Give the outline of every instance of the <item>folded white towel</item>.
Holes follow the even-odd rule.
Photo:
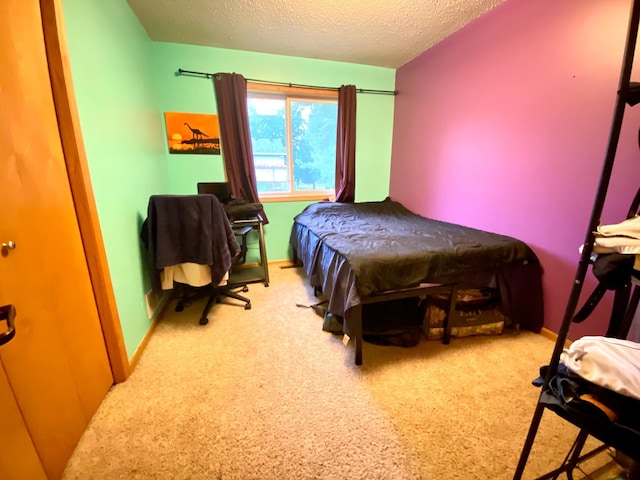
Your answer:
[[[559,361],[567,366],[570,370],[586,380],[600,386],[624,395],[640,400],[640,344],[632,341],[600,336],[585,336],[573,342],[569,348],[564,350]]]

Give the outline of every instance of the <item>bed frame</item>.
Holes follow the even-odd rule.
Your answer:
[[[542,327],[542,294],[540,265],[533,251],[524,243],[514,238],[425,218],[411,212],[397,202],[388,199],[382,202],[367,202],[356,204],[345,204],[322,202],[311,205],[295,217],[290,239],[295,262],[303,266],[312,286],[327,298],[329,312],[343,318],[343,331],[355,345],[355,365],[362,365],[363,305],[414,297],[423,297],[445,293],[449,296],[448,313],[444,322],[443,343],[449,343],[455,316],[456,291],[459,286],[467,288],[499,287],[503,312],[516,326],[536,331]]]

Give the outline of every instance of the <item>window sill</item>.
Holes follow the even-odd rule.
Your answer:
[[[332,200],[335,198],[335,194],[331,193],[326,193],[322,194],[312,194],[302,195],[298,194],[294,195],[288,194],[279,195],[273,194],[266,196],[259,196],[259,198],[261,203],[284,202],[318,201],[326,200],[328,199]]]

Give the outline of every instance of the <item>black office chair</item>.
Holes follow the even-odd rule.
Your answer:
[[[202,291],[190,295],[186,294],[180,298],[174,310],[180,312],[193,301],[208,295],[208,299],[200,318],[199,325],[206,325],[208,322],[208,314],[214,302],[221,303],[223,297],[233,298],[238,300],[244,302],[244,310],[251,310],[251,300],[235,292],[239,287],[244,291],[249,291],[246,285],[239,285],[227,283],[226,285],[218,286],[214,287],[210,286]]]
[[[204,287],[189,287],[189,284],[175,283],[175,290],[179,298],[175,311],[181,311],[196,298],[208,296],[208,300],[199,321],[201,325],[207,324],[209,311],[214,301],[219,303],[222,297],[230,297],[244,302],[244,309],[251,309],[251,300],[233,291],[242,285],[220,284],[225,275],[230,271],[233,257],[239,253],[240,249],[221,202],[213,195],[154,195],[150,197],[147,218],[144,223],[142,235],[149,254],[153,288],[160,288],[160,272],[165,268],[184,263],[191,263],[210,266],[212,283]],[[244,284],[244,291],[248,290]]]
[[[213,303],[221,303],[223,297],[233,298],[238,300],[244,302],[244,310],[251,310],[251,303],[250,299],[237,293],[236,291],[239,287],[244,291],[249,291],[246,285],[239,285],[227,283],[226,285],[216,286],[210,285],[196,290],[195,293],[189,293],[189,289],[182,286],[178,286],[178,303],[176,304],[175,311],[180,313],[187,306],[194,301],[208,295],[207,302],[202,312],[199,322],[200,325],[206,325],[208,322],[208,315]]]

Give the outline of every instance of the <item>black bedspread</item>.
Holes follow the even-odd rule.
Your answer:
[[[496,286],[500,288],[507,314],[524,328],[538,331],[542,325],[542,303],[541,272],[537,256],[524,242],[510,237],[419,216],[397,202],[387,199],[381,202],[367,202],[352,204],[323,202],[310,205],[294,219],[291,242],[296,254],[302,262],[313,286],[320,287],[329,300],[329,310],[339,315],[368,297],[380,292],[416,286],[422,282],[439,283],[454,283],[466,287]]]

